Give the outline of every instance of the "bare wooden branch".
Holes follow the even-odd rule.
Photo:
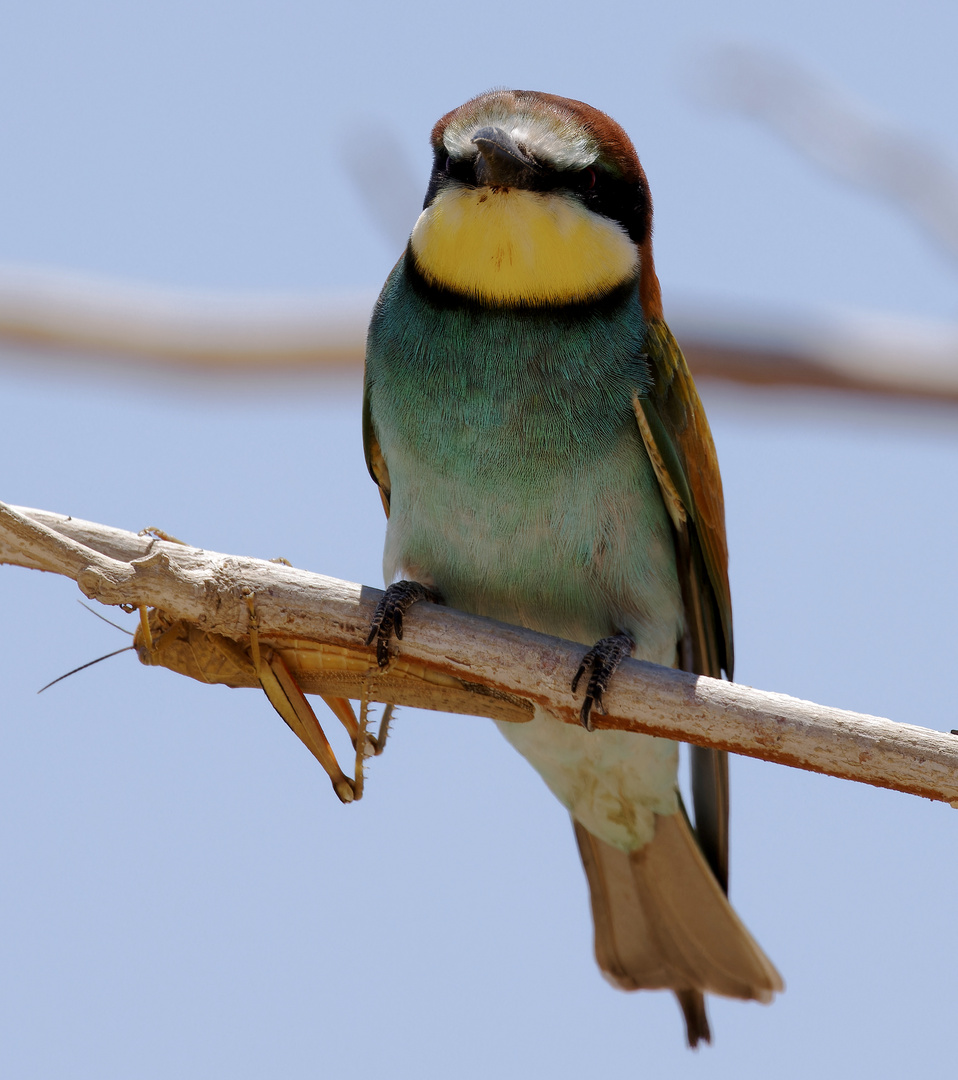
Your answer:
[[[521,723],[536,704],[569,723],[578,723],[578,706],[568,686],[585,649],[579,645],[424,603],[409,611],[405,637],[386,673],[377,671],[373,650],[362,645],[380,591],[262,560],[219,554],[45,512],[0,506],[0,562],[60,572],[75,579],[86,596],[107,604],[148,605],[207,634],[246,644],[249,624],[248,596],[253,596],[260,638],[281,652],[303,650],[312,657],[297,673],[307,691],[454,711]],[[595,718],[596,726],[641,732],[709,746],[958,805],[958,737],[631,660],[623,663],[606,698],[608,714]],[[232,685],[255,685],[234,674],[218,680]]]

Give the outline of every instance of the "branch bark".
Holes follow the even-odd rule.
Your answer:
[[[566,723],[578,723],[578,705],[568,686],[585,650],[580,645],[429,604],[417,604],[407,615],[405,636],[386,672],[378,672],[373,650],[363,644],[380,591],[262,560],[221,554],[55,514],[0,505],[0,562],[60,573],[75,579],[84,594],[105,604],[153,607],[203,634],[247,644],[252,596],[261,641],[285,656],[305,691],[479,715],[518,723],[531,718],[533,705],[543,706]],[[607,715],[595,717],[596,727],[636,731],[716,748],[958,805],[958,737],[627,659],[618,672],[606,697]],[[168,665],[202,680],[253,686],[256,680],[235,672],[188,671],[176,663]]]

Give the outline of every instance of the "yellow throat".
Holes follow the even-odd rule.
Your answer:
[[[526,304],[543,305],[584,301],[598,297],[636,275],[639,267],[639,251],[619,224],[587,209],[576,197],[555,192],[538,193],[516,188],[504,189],[455,187],[441,192],[419,217],[410,240],[417,267],[431,283],[481,301],[510,305]]]

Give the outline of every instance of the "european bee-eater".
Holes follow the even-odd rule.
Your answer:
[[[590,888],[598,966],[622,990],[671,988],[683,1009],[689,1045],[710,1040],[704,993],[769,1002],[783,981],[727,902],[728,764],[724,753],[692,747],[694,829],[677,790],[678,744],[664,739],[590,727],[590,712],[624,654],[713,676],[732,675],[732,628],[723,496],[711,434],[689,370],[664,320],[651,245],[652,204],[645,175],[626,132],[604,114],[583,103],[537,92],[496,90],[479,96],[441,118],[432,132],[433,166],[423,210],[376,306],[368,337],[364,413],[365,454],[388,515],[384,568],[388,589],[371,634],[385,663],[389,637],[410,603],[424,598],[593,646],[581,728],[539,711],[528,724],[499,724],[504,737],[530,762],[570,813]]]

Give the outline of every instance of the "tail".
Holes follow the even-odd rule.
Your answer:
[[[689,1047],[711,1039],[703,994],[710,993],[766,1003],[784,987],[781,977],[735,913],[703,857],[687,820],[681,811],[671,816],[657,816],[654,840],[631,855],[596,838],[574,819],[573,825],[590,888],[597,964],[609,981],[622,990],[672,989],[684,1014]]]

